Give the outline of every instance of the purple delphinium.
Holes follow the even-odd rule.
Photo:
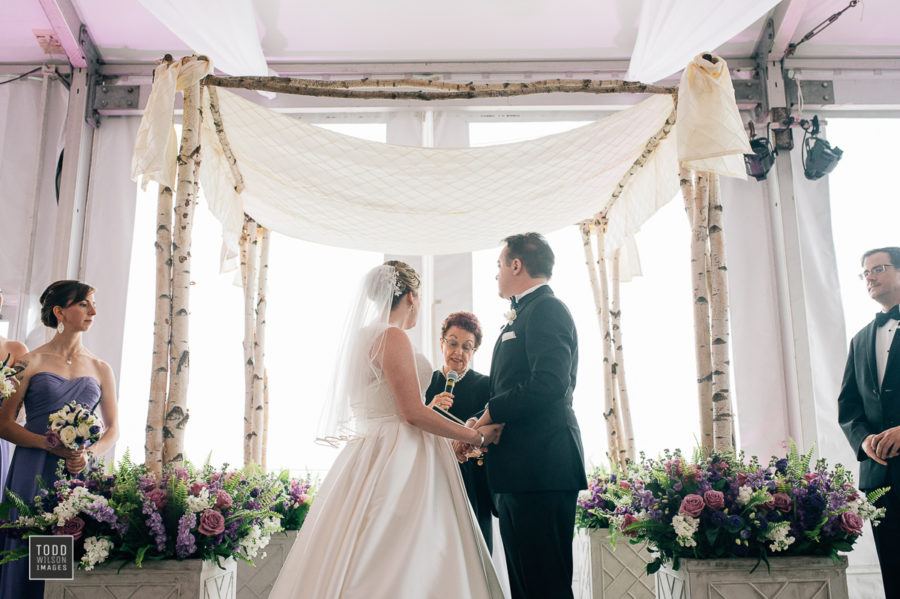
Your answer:
[[[243,520],[244,519],[238,519],[226,525],[226,527],[223,534],[233,541],[237,540],[237,534]]]
[[[142,513],[147,516],[146,524],[152,535],[156,544],[157,551],[161,553],[165,553],[167,537],[164,524],[161,516],[156,509],[152,501],[145,497],[143,501]]]
[[[193,554],[197,549],[195,536],[191,533],[191,529],[196,526],[196,513],[184,514],[179,520],[176,544],[176,555],[180,558],[186,558]]]
[[[112,529],[120,535],[124,535],[128,531],[128,526],[127,522],[119,522],[118,518],[113,509],[109,506],[99,502],[95,502],[85,507],[82,511],[98,522],[102,523],[106,523],[110,525]]]

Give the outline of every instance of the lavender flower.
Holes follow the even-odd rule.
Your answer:
[[[197,549],[195,536],[191,533],[191,529],[196,526],[197,520],[195,513],[190,513],[182,516],[179,520],[176,544],[176,555],[180,558],[186,558],[195,553]]]

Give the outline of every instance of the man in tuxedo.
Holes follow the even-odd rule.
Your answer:
[[[571,588],[573,569],[572,545],[577,493],[587,487],[580,430],[572,406],[578,361],[577,336],[574,322],[565,304],[556,297],[547,283],[551,276],[555,257],[544,236],[534,233],[509,236],[499,257],[497,278],[500,297],[511,299],[511,310],[494,349],[490,377],[490,400],[476,426],[493,423],[505,424],[500,441],[485,456],[488,484],[494,500],[507,562],[513,599],[562,599],[573,596]]]
[[[852,339],[838,402],[840,424],[860,463],[859,487],[865,492],[884,486],[891,486],[889,493],[876,504],[886,508],[886,518],[873,529],[886,595],[890,597],[900,597],[900,464],[896,457],[900,451],[900,335],[895,334],[900,321],[900,246],[872,249],[863,255],[860,278],[864,280],[870,297],[882,306],[882,311]]]

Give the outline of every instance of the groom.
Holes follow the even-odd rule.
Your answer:
[[[572,406],[578,360],[576,327],[566,305],[555,296],[547,283],[552,273],[554,255],[545,238],[536,232],[507,237],[498,261],[498,294],[512,303],[506,324],[494,348],[490,377],[490,401],[475,427],[492,423],[505,423],[502,438],[485,456],[488,483],[495,501],[508,568],[513,599],[561,599],[573,596],[571,588],[573,569],[572,545],[577,493],[587,487],[580,430]]]

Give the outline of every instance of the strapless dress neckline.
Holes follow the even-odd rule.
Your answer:
[[[73,382],[78,381],[82,379],[88,379],[92,381],[100,388],[100,383],[95,377],[88,375],[75,377],[73,378],[68,378],[60,374],[49,371],[42,371],[36,373],[31,377],[32,379],[39,375],[43,374],[52,376],[63,381],[69,382]]]

